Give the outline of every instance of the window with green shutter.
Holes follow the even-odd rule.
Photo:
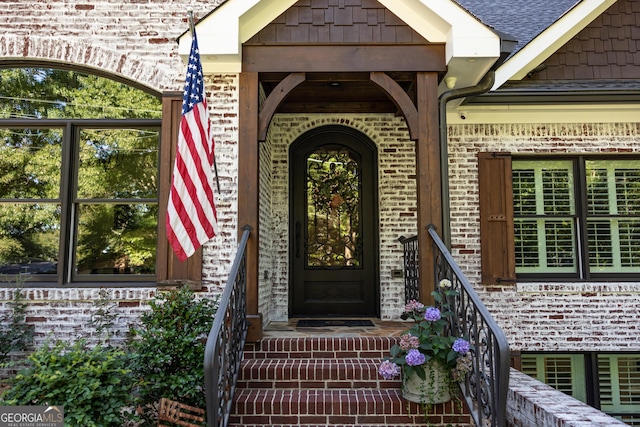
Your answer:
[[[619,418],[630,425],[640,425],[640,355],[634,354],[622,354],[618,355],[600,354],[597,358],[601,410]]]
[[[585,369],[584,355],[578,354],[555,354],[551,355],[539,354],[522,354],[522,372],[537,379],[542,382],[575,398],[576,399],[586,403],[587,399],[586,383],[584,375]]]
[[[521,371],[526,374],[602,411],[632,426],[640,426],[640,354],[636,353],[523,353],[521,357]]]
[[[506,166],[509,162],[495,162],[505,154],[483,153],[479,157],[481,240],[483,257],[490,261],[495,253],[504,260],[502,264],[508,264],[507,256],[513,256],[516,277],[555,280],[565,279],[596,280],[605,278],[636,279],[640,276],[640,207],[640,159],[631,157],[564,156],[551,158],[525,157],[512,159],[510,173],[495,171],[496,167]],[[507,216],[494,214],[486,208],[498,205],[493,199],[504,201],[503,191],[495,191],[498,185],[509,186],[512,196],[513,250],[507,250],[503,239],[494,239],[496,219],[504,220],[503,224],[509,224],[509,209],[503,209]],[[483,262],[483,282],[498,284],[505,271],[494,268],[496,262]],[[495,177],[509,178],[497,183]],[[493,161],[488,168],[488,159]]]
[[[549,162],[531,161],[513,161],[514,222],[516,267],[516,273],[576,273],[578,268],[576,230],[577,224],[573,162],[569,161],[553,161]]]

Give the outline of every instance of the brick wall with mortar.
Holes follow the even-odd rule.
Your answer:
[[[512,350],[531,351],[640,351],[640,318],[637,313],[640,296],[640,282],[544,283],[518,283],[512,286],[486,288],[480,282],[480,254],[477,171],[477,153],[483,151],[548,154],[559,153],[609,154],[616,153],[640,153],[640,123],[568,124],[525,124],[459,125],[449,126],[449,167],[451,198],[452,253],[508,337]]]
[[[282,240],[280,236],[275,235],[273,225],[276,220],[273,216],[274,201],[276,196],[274,192],[273,176],[274,172],[285,166],[273,161],[272,149],[273,141],[269,130],[266,141],[260,144],[259,153],[260,159],[259,170],[260,188],[259,195],[260,199],[259,212],[260,219],[259,226],[260,239],[259,244],[259,288],[258,293],[259,311],[263,316],[263,321],[266,326],[273,317],[274,298],[279,298],[273,291],[273,284],[282,276],[274,270],[278,254],[275,248],[276,242]],[[284,294],[285,304],[288,296]]]
[[[3,20],[0,38],[0,56],[4,65],[13,59],[44,59],[66,64],[76,64],[92,68],[130,79],[157,91],[170,90],[181,90],[185,67],[177,54],[177,38],[188,29],[188,9],[193,10],[195,19],[203,17],[223,0],[205,0],[201,1],[185,0],[138,0],[120,1],[98,0],[10,0],[0,2],[0,16]]]
[[[506,427],[552,426],[557,427],[581,426],[588,427],[621,427],[629,425],[583,403],[570,396],[516,370],[511,368],[507,405],[507,414]]]

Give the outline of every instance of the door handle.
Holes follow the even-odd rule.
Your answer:
[[[300,250],[301,230],[301,222],[297,221],[295,225],[295,241],[296,250],[295,248],[296,254],[296,258],[300,258]]]

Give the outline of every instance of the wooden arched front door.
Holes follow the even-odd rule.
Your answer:
[[[350,128],[339,126],[325,126],[305,133],[292,144],[290,152],[290,275],[291,279],[290,312],[291,316],[320,315],[351,316],[374,316],[378,314],[378,226],[377,203],[377,158],[375,146],[366,136]]]

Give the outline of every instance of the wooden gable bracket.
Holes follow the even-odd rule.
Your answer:
[[[278,107],[289,94],[289,93],[306,80],[306,75],[303,71],[290,74],[280,82],[267,98],[264,103],[259,113],[258,124],[258,139],[261,143],[265,141],[270,122]]]
[[[419,136],[419,127],[418,112],[416,107],[407,93],[403,90],[401,86],[387,74],[383,72],[370,72],[370,80],[388,94],[392,101],[404,116],[407,124],[411,140],[417,140]]]

